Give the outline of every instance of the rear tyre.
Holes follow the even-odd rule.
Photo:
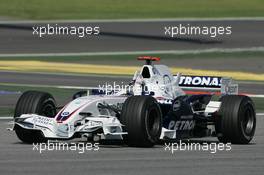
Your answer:
[[[15,121],[19,119],[19,117],[23,114],[36,114],[52,118],[55,117],[56,113],[56,103],[52,95],[48,94],[50,93],[35,91],[27,91],[22,94],[18,101],[16,105],[15,111],[14,118]],[[46,142],[47,140],[43,135],[41,131],[29,130],[23,128],[16,124],[14,128],[15,131],[17,136],[22,142],[29,143],[33,143]]]
[[[223,96],[221,99],[221,106],[219,112],[219,116],[217,116],[216,122],[215,126],[217,135],[220,142],[224,142],[225,143],[230,142],[234,144],[248,144],[252,139],[254,135],[256,126],[256,115],[253,101],[248,97],[247,96],[233,95],[229,95],[227,96]]]
[[[124,140],[129,146],[138,147],[153,147],[154,145],[159,139],[161,133],[162,123],[162,115],[161,110],[158,103],[153,97],[149,96],[131,96],[124,102],[120,118],[121,123],[124,125],[124,131],[128,132],[128,135],[124,136]]]

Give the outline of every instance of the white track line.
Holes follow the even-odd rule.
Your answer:
[[[20,24],[25,23],[23,24],[38,23],[106,23],[125,22],[171,22],[176,21],[174,22],[181,21],[263,21],[264,19],[264,17],[227,17],[225,18],[157,18],[137,19],[98,19],[92,20],[94,19],[88,20],[4,20],[0,21],[1,24]]]
[[[99,89],[99,87],[93,87],[77,86],[68,86],[52,85],[46,85],[30,84],[20,84],[4,83],[0,83],[0,85],[8,86],[23,87],[27,87],[42,88],[51,88],[66,89]]]
[[[19,54],[21,53],[13,54],[0,54],[0,57],[46,57],[65,56],[94,56],[113,55],[130,55],[149,54],[173,54],[177,55],[188,54],[192,54],[211,53],[217,52],[226,53],[247,52],[264,51],[264,47],[251,47],[247,48],[220,48],[214,48],[198,50],[159,50],[139,51],[123,51],[103,52],[95,52],[67,53],[27,53]]]
[[[0,120],[4,120],[13,119],[13,117],[0,117]]]
[[[264,98],[264,94],[244,94],[250,97],[257,98]]]

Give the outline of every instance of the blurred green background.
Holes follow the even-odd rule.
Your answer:
[[[260,17],[264,16],[264,0],[189,0],[112,0],[36,0],[0,0],[0,16],[10,18],[8,17],[19,19],[107,19],[130,18],[165,18],[188,17]]]

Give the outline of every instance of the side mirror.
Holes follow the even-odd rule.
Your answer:
[[[87,96],[87,91],[83,90],[84,91],[80,91],[74,94],[72,98],[73,98],[73,100],[80,97]]]

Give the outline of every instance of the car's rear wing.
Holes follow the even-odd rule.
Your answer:
[[[178,85],[185,91],[192,91],[196,92],[199,91],[206,92],[210,92],[217,93],[222,95],[231,94],[238,94],[238,84],[234,84],[232,78],[226,77],[203,76],[198,76],[184,75],[178,74],[174,76]]]

